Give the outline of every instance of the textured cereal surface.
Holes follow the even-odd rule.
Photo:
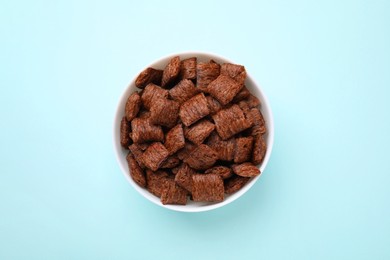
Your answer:
[[[252,163],[250,162],[246,162],[241,164],[235,165],[232,166],[233,172],[238,175],[244,177],[254,177],[260,174],[260,170]]]
[[[159,85],[161,84],[162,74],[163,76],[163,72],[164,71],[155,69],[148,67],[150,68],[146,68],[143,72],[140,73],[135,82],[136,87],[143,89],[144,88],[150,83],[153,83]]]
[[[192,57],[181,61],[180,70],[180,78],[183,79],[188,79],[195,80],[196,78],[196,77],[197,57]]]
[[[142,161],[145,166],[153,171],[157,171],[165,160],[168,158],[169,153],[165,146],[159,142],[154,142],[156,143],[151,144],[145,151],[142,156]]]
[[[197,170],[204,170],[209,168],[214,165],[218,158],[218,155],[215,150],[204,144],[202,144],[198,146],[193,150],[191,152],[184,160],[184,162],[188,164],[191,168],[193,168]]]
[[[211,122],[207,120],[202,120],[185,129],[185,137],[193,143],[198,145],[204,142],[204,141],[211,133],[215,129],[215,125]]]
[[[224,183],[221,177],[217,174],[194,174],[192,177],[193,182],[192,191],[192,197],[194,201],[211,202],[218,202],[223,201],[224,197]]]
[[[207,88],[207,92],[216,99],[217,99],[222,106],[226,105],[233,100],[233,99],[239,92],[243,86],[238,83],[233,79],[228,76],[224,75],[220,75],[220,76],[209,84]]]
[[[196,202],[222,202],[225,194],[231,194],[239,190],[260,173],[258,165],[262,163],[267,149],[265,139],[267,132],[267,126],[261,111],[260,100],[252,94],[245,85],[246,71],[244,66],[230,63],[219,64],[215,61],[201,62],[195,56],[183,60],[177,56],[169,60],[164,69],[147,68],[139,74],[134,85],[142,90],[131,93],[127,99],[120,124],[120,143],[123,148],[128,150],[127,161],[131,178],[141,187],[145,188],[151,193],[160,198],[162,204],[186,205],[188,198]]]
[[[182,149],[185,145],[185,140],[182,126],[183,125],[179,124],[177,125],[171,129],[169,131],[166,135],[166,139],[164,144],[167,149],[168,150],[170,155],[175,153],[179,150]]]
[[[184,124],[184,125],[188,126],[192,124],[206,116],[210,113],[208,106],[207,100],[204,94],[202,93],[201,93],[197,95],[188,100],[181,105],[179,114],[181,119]]]
[[[242,131],[250,127],[250,122],[245,116],[241,108],[237,105],[232,105],[231,107],[224,109],[220,110],[219,112],[212,116],[216,126],[216,129],[221,138],[225,140]]]
[[[131,142],[130,133],[131,124],[127,121],[126,117],[123,117],[121,121],[120,128],[120,143],[122,147],[127,148]]]
[[[183,79],[176,85],[171,89],[169,91],[169,97],[174,100],[180,103],[181,104],[183,103],[195,95],[200,93],[199,89],[195,87],[194,83],[190,80],[186,79]]]
[[[134,157],[131,152],[129,152],[126,158],[127,159],[130,175],[132,178],[139,186],[144,187],[146,186],[146,180],[145,175],[142,169],[134,158]]]
[[[162,87],[168,87],[175,82],[176,79],[178,78],[180,71],[181,64],[179,56],[176,56],[170,60],[168,64],[165,68],[163,72],[161,84]]]
[[[167,179],[164,184],[161,194],[161,201],[164,205],[168,204],[185,205],[187,201],[187,197],[188,191],[176,184],[176,182],[172,179]]]

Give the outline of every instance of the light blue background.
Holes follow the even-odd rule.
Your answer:
[[[0,6],[0,212],[0,259],[390,259],[390,136],[390,1],[190,1],[115,1],[111,3],[96,1],[23,1],[2,0]],[[228,206],[207,213],[189,214],[168,211],[147,201],[126,182],[115,160],[112,143],[112,126],[115,108],[121,94],[128,83],[147,64],[164,55],[187,50],[197,50],[213,52],[245,65],[248,71],[262,86],[272,105],[276,128],[274,149],[269,165],[261,178],[247,194]]]

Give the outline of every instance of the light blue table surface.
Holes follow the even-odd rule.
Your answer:
[[[23,1],[1,0],[0,8],[0,259],[390,259],[390,1],[190,1]],[[213,211],[195,214],[173,212],[152,204],[136,192],[123,177],[115,159],[112,142],[112,123],[117,102],[126,85],[147,65],[161,56],[187,50],[198,50],[216,53],[246,66],[247,70],[262,86],[272,106],[275,122],[275,141],[273,154],[264,174],[248,193],[233,203]]]

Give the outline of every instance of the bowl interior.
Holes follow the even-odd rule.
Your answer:
[[[122,148],[119,141],[120,139],[120,123],[121,119],[124,115],[125,104],[129,95],[139,89],[135,87],[135,80],[138,75],[138,73],[127,87],[121,97],[118,104],[116,114],[114,119],[113,140],[116,157],[122,171],[126,178],[135,189],[147,199],[160,206],[173,210],[187,212],[196,212],[205,211],[221,207],[235,200],[251,188],[261,175],[258,176],[252,179],[241,189],[235,193],[230,195],[225,195],[225,199],[223,202],[215,203],[206,203],[194,202],[189,199],[187,205],[163,205],[157,197],[150,193],[145,189],[138,186],[132,179],[129,173],[126,158],[128,150]],[[272,113],[267,99],[260,87],[250,76],[250,71],[247,70],[247,78],[245,83],[247,88],[256,96],[261,100],[261,110],[267,125],[267,132],[264,136],[267,146],[267,151],[264,159],[259,168],[262,174],[268,162],[272,151],[274,133],[274,129]],[[158,60],[147,66],[160,69],[163,69],[172,57],[179,55],[181,59],[197,56],[198,62],[206,62],[212,59],[219,63],[236,63],[222,57],[212,54],[200,52],[185,52],[171,55]]]

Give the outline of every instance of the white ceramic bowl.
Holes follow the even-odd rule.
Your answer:
[[[199,212],[206,211],[218,208],[228,204],[240,197],[252,187],[261,175],[251,179],[245,186],[235,193],[230,195],[225,195],[225,198],[223,202],[215,203],[206,203],[194,202],[189,199],[187,205],[163,205],[158,198],[145,189],[137,185],[131,178],[127,164],[126,157],[128,151],[121,147],[120,142],[120,122],[124,114],[125,105],[128,97],[134,91],[139,89],[135,87],[135,80],[138,74],[135,77],[125,89],[119,100],[114,120],[113,135],[113,140],[116,157],[122,172],[127,180],[133,187],[136,190],[147,199],[156,204],[165,208],[177,211],[188,212]],[[253,80],[249,73],[255,69],[255,68],[246,67],[247,72],[246,87],[256,96],[261,100],[261,110],[266,122],[267,132],[264,137],[267,144],[267,151],[264,159],[262,163],[259,167],[262,173],[263,173],[270,158],[272,150],[274,138],[274,128],[272,112],[268,100],[258,84]],[[201,52],[185,52],[183,53],[176,53],[157,60],[147,66],[159,69],[163,69],[168,63],[171,58],[177,55],[182,59],[193,57],[197,57],[198,62],[205,62],[212,59],[219,63],[233,63],[242,64],[238,61],[234,62],[222,57],[213,54]]]

